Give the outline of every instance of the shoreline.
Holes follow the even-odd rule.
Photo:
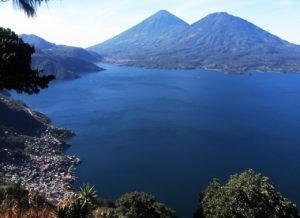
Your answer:
[[[179,66],[152,66],[148,64],[141,64],[137,62],[130,60],[119,60],[109,59],[105,59],[102,61],[98,63],[117,65],[117,66],[134,67],[145,69],[164,70],[199,70],[212,71],[222,73],[228,75],[250,75],[255,72],[260,73],[266,73],[287,74],[299,74],[300,72],[300,71],[294,70],[284,70],[280,68],[276,69],[272,68],[264,68],[260,67],[256,68],[242,69],[219,68],[211,67],[203,65],[204,66],[183,66],[185,65]]]
[[[76,178],[75,174],[76,166],[81,162],[78,157],[64,154],[70,145],[66,142],[67,139],[75,136],[75,133],[67,129],[54,126],[50,123],[50,119],[40,112],[33,111],[25,105],[14,100],[6,96],[0,95],[0,100],[9,106],[14,107],[18,107],[17,109],[33,119],[38,120],[45,128],[40,133],[36,133],[32,135],[25,134],[5,128],[0,129],[0,176],[3,183],[19,184],[25,189],[31,192],[35,192],[46,198],[50,202],[56,204],[65,199],[75,198],[75,191],[74,182]],[[21,149],[19,147],[15,148],[13,143],[9,144],[11,138],[19,142]]]

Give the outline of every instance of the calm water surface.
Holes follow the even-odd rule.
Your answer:
[[[13,95],[14,97],[23,100],[34,109],[45,113],[51,118],[54,124],[74,130],[78,134],[69,142],[73,145],[66,153],[78,155],[83,161],[77,169],[77,185],[87,182],[94,184],[102,197],[114,199],[126,192],[141,191],[153,193],[157,198],[176,210],[180,217],[191,217],[196,207],[198,194],[213,177],[219,177],[223,182],[231,174],[252,168],[270,177],[284,195],[300,205],[300,74],[277,74],[273,73],[245,75],[225,75],[221,73],[196,70],[150,70],[110,65],[100,65],[108,70],[98,73],[88,74],[77,80],[53,83],[51,87],[36,96]]]

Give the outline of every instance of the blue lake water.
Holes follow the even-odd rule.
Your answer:
[[[251,168],[271,178],[281,192],[300,206],[300,74],[257,73],[250,75],[226,75],[221,73],[197,70],[157,70],[115,66],[102,64],[106,71],[98,73],[88,74],[77,80],[52,83],[50,88],[35,96],[14,95],[14,97],[23,100],[34,109],[47,114],[52,120],[54,124],[74,130],[78,135],[69,141],[72,146],[66,153],[78,155],[83,162],[77,169],[77,185],[88,182],[96,186],[100,196],[115,199],[123,193],[133,191],[141,191],[153,193],[158,199],[177,211],[179,217],[191,217],[197,205],[198,194],[214,176],[225,182],[229,175]]]

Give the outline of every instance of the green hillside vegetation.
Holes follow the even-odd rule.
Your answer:
[[[0,185],[0,214],[24,214],[33,213],[38,209],[45,214],[51,214],[55,217],[64,218],[87,217],[120,218],[118,217],[131,218],[176,218],[175,211],[167,207],[162,203],[158,202],[154,196],[146,193],[138,192],[126,193],[115,201],[104,199],[98,196],[93,187],[87,184],[81,188],[73,199],[63,199],[58,205],[54,205],[48,202],[36,193],[32,193],[24,190],[18,185]],[[264,217],[298,217],[296,206],[290,201],[281,195],[267,177],[260,175],[251,170],[231,176],[227,184],[222,186],[217,179],[212,180],[206,188],[200,195],[199,208],[193,218],[206,217],[255,217],[259,218]],[[29,200],[33,196],[35,201]]]

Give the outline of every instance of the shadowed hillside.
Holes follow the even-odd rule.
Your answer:
[[[35,35],[27,35],[23,34],[19,36],[27,43],[35,47],[36,51],[32,58],[32,67],[42,69],[45,75],[55,75],[56,79],[74,79],[79,78],[81,73],[94,72],[104,70],[95,64],[96,63],[102,60],[102,58],[99,54],[92,52],[86,50],[82,48],[62,45],[58,45],[49,42]]]

